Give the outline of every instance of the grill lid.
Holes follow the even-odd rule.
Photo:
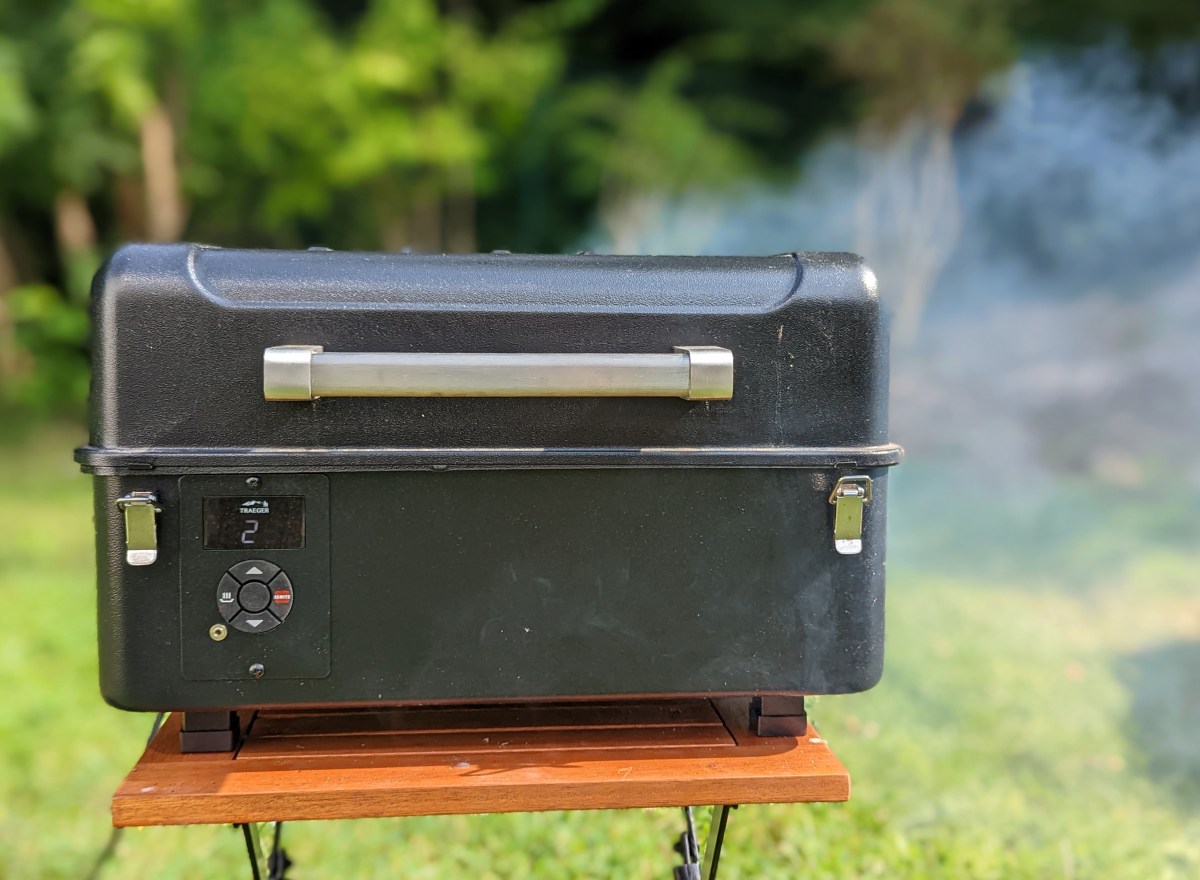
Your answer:
[[[692,464],[891,464],[900,453],[886,438],[886,339],[881,329],[874,277],[858,257],[846,254],[795,254],[759,258],[382,254],[230,250],[192,245],[131,245],[115,254],[94,282],[94,368],[91,444],[79,454],[86,467],[293,467],[303,460],[317,467],[510,466],[578,466]]]

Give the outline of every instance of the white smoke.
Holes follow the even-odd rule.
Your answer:
[[[805,159],[793,184],[785,188],[754,187],[738,193],[695,192],[665,203],[635,239],[646,253],[762,254],[799,250],[853,250],[864,254],[878,272],[882,298],[912,334],[899,333],[893,360],[893,433],[916,457],[983,465],[996,481],[1031,480],[1040,472],[1078,474],[1131,488],[1146,482],[1149,459],[1187,460],[1200,426],[1200,232],[1200,114],[1180,109],[1172,95],[1200,80],[1200,46],[1171,46],[1147,62],[1119,41],[1084,50],[1031,54],[989,84],[954,135],[949,156],[939,156],[937,133],[916,123],[882,146],[848,136],[831,140]],[[1200,466],[1192,463],[1184,478],[1200,486]]]

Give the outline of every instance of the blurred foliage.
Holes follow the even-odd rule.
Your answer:
[[[916,115],[955,124],[987,75],[1009,64],[1027,42],[1081,43],[1121,30],[1146,47],[1200,33],[1200,7],[1166,1],[1036,4],[1026,0],[827,0],[799,5],[783,0],[699,0],[684,7],[666,0],[355,0],[0,0],[0,408],[79,412],[86,395],[86,305],[89,280],[104,254],[122,241],[190,239],[229,245],[295,247],[558,250],[571,246],[598,215],[612,236],[637,217],[646,197],[788,174],[802,151],[833,129],[863,124],[887,132]]]

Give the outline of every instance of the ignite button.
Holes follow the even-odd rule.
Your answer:
[[[243,585],[238,595],[239,604],[246,612],[257,613],[265,611],[271,601],[271,590],[264,583],[257,581],[250,581]]]
[[[293,603],[293,591],[291,582],[287,574],[281,571],[270,583],[271,596],[270,611],[282,621],[290,613]]]

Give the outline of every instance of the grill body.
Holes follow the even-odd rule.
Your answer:
[[[882,673],[887,470],[901,454],[886,438],[887,351],[872,274],[851,254],[808,254],[739,258],[375,254],[228,250],[190,245],[132,245],[118,252],[96,278],[92,437],[76,456],[95,481],[101,688],[110,703],[133,710],[184,710],[621,696],[844,693],[870,688]],[[861,552],[839,552],[835,532],[854,526],[857,514]],[[870,488],[868,504],[838,496],[845,481]]]

